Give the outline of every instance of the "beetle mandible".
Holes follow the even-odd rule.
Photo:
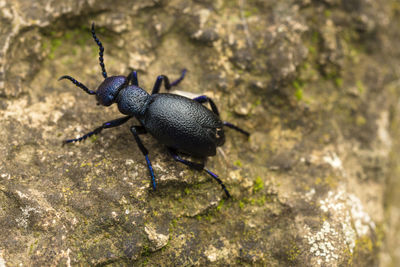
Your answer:
[[[149,133],[167,147],[168,151],[175,161],[182,163],[193,169],[206,172],[220,184],[226,195],[229,199],[230,194],[223,183],[216,174],[204,167],[205,158],[216,155],[216,148],[223,145],[225,140],[224,127],[229,127],[249,137],[248,132],[230,123],[220,120],[218,109],[213,100],[204,95],[192,99],[169,93],[159,93],[163,81],[167,91],[181,82],[186,74],[186,68],[182,72],[180,78],[170,83],[168,77],[164,75],[159,75],[150,94],[139,86],[137,72],[133,71],[127,76],[107,76],[103,57],[104,47],[95,34],[94,22],[91,29],[92,35],[99,48],[99,60],[104,80],[96,91],[89,90],[86,86],[70,76],[64,75],[58,80],[67,79],[90,95],[96,95],[97,103],[104,106],[109,106],[113,103],[117,103],[119,111],[126,116],[106,122],[101,126],[78,138],[65,140],[64,144],[68,143],[79,142],[95,134],[99,134],[102,130],[119,126],[125,123],[133,117],[137,119],[140,125],[131,126],[130,130],[140,150],[145,158],[151,178],[151,183],[154,190],[157,188],[153,168],[146,148],[138,135]],[[183,159],[179,156],[178,152],[203,159],[201,164]],[[208,102],[211,110],[202,105]]]

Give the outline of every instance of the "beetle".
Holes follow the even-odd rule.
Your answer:
[[[218,109],[212,99],[204,95],[191,99],[180,95],[168,93],[159,93],[162,83],[167,91],[181,82],[187,72],[185,68],[178,79],[170,83],[169,78],[163,74],[158,76],[150,94],[140,87],[138,81],[137,71],[133,71],[127,76],[107,76],[103,55],[104,47],[96,35],[94,23],[91,28],[92,37],[99,48],[99,60],[104,80],[95,92],[69,75],[60,76],[59,80],[67,79],[90,95],[96,95],[97,105],[109,106],[116,103],[120,112],[126,116],[106,122],[92,131],[78,138],[65,140],[63,144],[83,141],[93,135],[98,134],[105,129],[120,126],[135,117],[140,124],[129,127],[140,150],[145,158],[151,179],[151,184],[154,190],[156,189],[156,182],[153,168],[150,160],[148,151],[142,142],[139,135],[149,133],[161,143],[167,147],[168,151],[175,161],[182,163],[193,169],[206,172],[220,184],[226,195],[229,199],[230,193],[217,175],[204,167],[205,158],[216,155],[216,148],[223,145],[225,141],[224,127],[232,128],[248,137],[248,132],[230,123],[221,120]],[[202,164],[183,159],[178,153],[184,154],[202,159]],[[204,106],[208,102],[212,110]]]

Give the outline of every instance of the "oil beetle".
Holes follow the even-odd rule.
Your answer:
[[[180,78],[170,83],[168,77],[164,75],[158,76],[150,95],[143,89],[139,85],[136,71],[132,71],[128,76],[107,76],[103,56],[104,48],[95,33],[94,22],[91,29],[92,35],[99,48],[99,60],[104,80],[96,91],[89,90],[86,86],[70,76],[62,76],[58,80],[67,79],[90,95],[96,95],[97,103],[106,107],[117,102],[119,111],[126,116],[107,122],[90,132],[78,138],[65,140],[63,143],[79,142],[95,134],[99,134],[103,129],[117,127],[134,117],[138,120],[140,125],[132,126],[130,129],[139,148],[146,160],[151,179],[152,187],[156,189],[155,175],[148,155],[148,151],[138,135],[149,133],[161,143],[165,145],[173,159],[196,170],[203,170],[219,183],[229,199],[230,194],[223,183],[216,174],[204,167],[205,158],[216,155],[216,148],[223,145],[225,140],[224,131],[224,126],[234,129],[249,137],[249,133],[228,122],[221,121],[217,107],[211,99],[204,95],[191,99],[179,95],[167,93],[159,93],[163,80],[165,89],[168,90],[180,83],[186,74],[186,70],[182,71]],[[201,164],[185,160],[178,156],[178,152],[203,159]],[[202,105],[208,102],[211,110]]]

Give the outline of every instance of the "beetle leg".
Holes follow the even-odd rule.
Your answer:
[[[219,116],[219,112],[217,107],[211,98],[208,97],[204,95],[192,99],[200,103],[210,102],[209,103],[213,112],[218,116]],[[250,136],[250,134],[246,131],[228,122],[224,121],[223,124],[225,126],[233,129],[247,136]]]
[[[171,86],[168,77],[163,75],[159,75],[157,78],[153,88],[152,91],[151,95],[159,93],[162,82],[164,79],[164,85],[167,91],[168,90],[172,87]]]
[[[193,100],[198,102],[201,103],[209,102],[210,105],[213,112],[219,117],[219,112],[217,107],[211,98],[208,97],[204,95],[202,95],[200,96],[193,99]]]
[[[225,193],[228,198],[232,197],[231,196],[229,192],[226,188],[222,181],[217,177],[219,176],[215,174],[206,168],[204,168],[204,163],[197,163],[189,161],[183,159],[179,156],[177,155],[175,150],[171,148],[168,148],[169,152],[174,159],[176,161],[186,165],[196,170],[203,170],[206,172],[220,184]]]
[[[184,78],[187,71],[187,69],[183,69],[180,77],[176,80],[171,83],[171,86],[177,86]]]
[[[133,71],[128,75],[127,79],[127,83],[130,84],[130,83],[136,86],[139,86],[138,81],[137,75],[137,71]]]
[[[154,190],[156,190],[156,185],[154,173],[153,168],[148,156],[148,151],[143,144],[139,137],[139,134],[143,134],[147,132],[143,126],[132,126],[130,129],[133,135],[138,146],[142,153],[145,157],[146,161],[149,171],[151,177],[151,181],[153,189]]]
[[[208,97],[204,95],[192,99],[200,103],[210,102],[209,103],[213,112],[219,117],[219,112],[217,107],[211,98]],[[250,134],[246,131],[228,122],[224,121],[223,124],[225,126],[233,129],[247,136],[250,136]]]
[[[250,135],[250,133],[242,129],[237,126],[234,125],[228,122],[224,121],[223,124],[225,126],[233,129],[247,136],[248,138]]]
[[[168,150],[170,154],[174,159],[174,160],[184,164],[196,170],[203,170],[204,168],[204,163],[198,163],[187,161],[183,159],[179,156],[177,155],[175,150],[171,148],[168,148]]]
[[[171,87],[178,85],[183,79],[187,71],[186,69],[183,69],[180,78],[179,78],[171,83],[170,82],[168,77],[164,75],[159,75],[155,83],[151,95],[159,93],[162,82],[164,79],[164,86],[167,91],[171,89]]]
[[[219,179],[217,175],[206,168],[204,168],[204,172],[205,171],[217,181],[221,186],[225,192],[227,197],[227,198],[231,198],[231,196],[229,192],[226,188],[222,181]]]
[[[79,142],[86,139],[91,136],[95,134],[99,134],[103,129],[116,127],[121,125],[128,121],[133,116],[127,116],[120,118],[104,123],[103,124],[103,125],[88,133],[80,137],[75,139],[71,139],[65,140],[63,141],[63,145],[69,143],[75,142]]]

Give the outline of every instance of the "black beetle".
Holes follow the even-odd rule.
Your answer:
[[[230,195],[223,182],[215,174],[203,166],[206,157],[216,155],[216,147],[223,145],[225,140],[223,126],[230,127],[249,137],[249,133],[230,123],[221,121],[218,110],[214,102],[205,95],[190,99],[179,95],[167,93],[159,93],[162,81],[166,90],[179,84],[184,77],[187,70],[183,70],[180,78],[170,84],[168,77],[164,75],[158,76],[151,94],[139,87],[136,71],[131,72],[128,77],[122,76],[107,77],[103,58],[104,48],[96,36],[93,22],[91,32],[93,37],[99,48],[99,59],[104,80],[95,92],[91,90],[70,76],[62,76],[58,80],[68,79],[87,93],[95,96],[99,105],[108,106],[117,102],[119,111],[127,116],[110,121],[81,137],[74,139],[65,140],[63,144],[82,141],[95,134],[99,134],[103,129],[116,127],[125,123],[134,116],[141,125],[133,126],[130,129],[139,148],[145,157],[150,174],[154,191],[156,187],[155,177],[152,166],[148,156],[148,151],[143,144],[139,136],[141,134],[149,133],[168,148],[170,155],[177,161],[197,170],[204,170],[221,185],[229,199]],[[196,163],[182,159],[176,152],[180,152],[203,159],[203,163]],[[211,111],[202,105],[207,102],[211,105]]]

